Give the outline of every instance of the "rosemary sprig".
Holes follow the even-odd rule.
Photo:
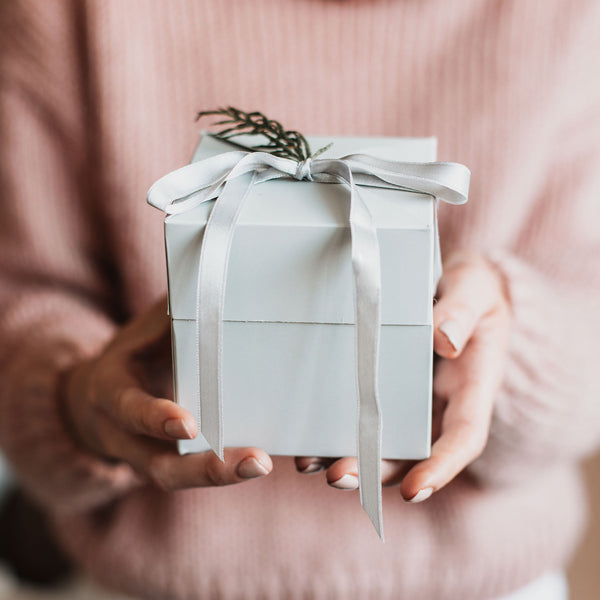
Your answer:
[[[232,143],[243,148],[254,151],[263,151],[281,157],[294,159],[300,162],[318,155],[327,150],[331,144],[311,154],[309,143],[303,135],[296,131],[288,131],[277,121],[268,118],[260,112],[252,112],[248,113],[233,107],[198,112],[196,120],[206,116],[220,116],[225,118],[213,124],[217,126],[222,126],[220,130],[212,134],[217,138]],[[239,135],[258,135],[263,137],[263,143],[248,147],[231,140]]]

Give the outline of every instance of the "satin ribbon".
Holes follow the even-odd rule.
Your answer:
[[[349,189],[350,207],[351,252],[355,297],[355,353],[358,393],[357,450],[361,504],[383,540],[381,484],[381,419],[378,395],[378,370],[381,311],[381,276],[379,247],[376,229],[369,211],[359,192],[358,186],[384,187],[430,195],[436,199],[434,274],[436,281],[442,273],[437,226],[437,207],[439,199],[455,205],[467,202],[470,173],[465,166],[455,163],[419,163],[393,162],[361,154],[348,155],[339,159],[310,159],[300,162],[262,152],[231,151],[189,164],[159,179],[148,191],[147,202],[169,214],[182,213],[211,200],[216,200],[205,227],[200,256],[197,285],[196,308],[198,416],[202,433],[213,450],[223,460],[222,388],[223,307],[230,248],[240,212],[253,185],[284,177],[327,183],[344,184]]]

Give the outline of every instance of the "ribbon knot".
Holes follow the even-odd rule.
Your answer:
[[[204,230],[200,254],[196,298],[196,319],[197,409],[202,433],[212,449],[223,459],[222,386],[222,351],[224,295],[230,249],[239,215],[252,187],[270,180],[287,177],[303,180],[342,184],[349,188],[351,248],[355,293],[355,336],[358,391],[357,452],[361,503],[383,540],[381,484],[381,418],[378,397],[378,375],[381,287],[380,255],[377,231],[370,212],[358,191],[359,186],[383,187],[424,194],[435,198],[435,210],[439,199],[455,205],[467,202],[470,173],[465,166],[454,163],[407,163],[387,161],[367,155],[356,154],[337,159],[309,159],[299,162],[267,153],[232,151],[198,161],[170,173],[159,180],[148,191],[147,202],[171,215],[190,210],[207,201],[216,200]],[[436,216],[434,222],[434,279],[442,275]]]
[[[302,161],[299,161],[297,164],[296,170],[293,176],[296,179],[300,181],[305,180],[309,181],[313,181],[312,170],[312,160],[310,157]]]

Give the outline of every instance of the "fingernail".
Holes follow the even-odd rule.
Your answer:
[[[173,438],[180,439],[193,439],[194,436],[193,433],[183,419],[169,419],[164,424],[164,430],[166,434]]]
[[[339,479],[328,484],[338,489],[347,490],[356,490],[359,486],[359,482],[358,478],[354,475],[349,474],[345,474]]]
[[[322,462],[316,461],[311,463],[310,463],[305,467],[303,469],[299,469],[299,472],[303,474],[315,473],[324,469],[324,465]]]
[[[429,487],[422,489],[412,498],[406,501],[412,503],[417,503],[422,502],[429,498],[433,492],[433,487]]]
[[[269,474],[269,470],[264,466],[254,457],[247,457],[238,464],[237,473],[241,478],[250,479],[260,477]]]
[[[459,342],[461,338],[461,331],[460,327],[456,321],[450,320],[446,320],[439,326],[439,330],[444,334],[448,341],[455,351],[458,351],[460,344]]]
[[[298,468],[298,473],[315,473],[318,471],[322,471],[325,467],[322,461],[314,457],[303,469]]]

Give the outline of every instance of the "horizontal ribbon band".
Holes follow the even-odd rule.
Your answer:
[[[205,227],[200,255],[196,299],[196,331],[198,416],[202,433],[213,450],[223,459],[222,388],[223,308],[230,249],[239,215],[253,185],[285,177],[318,182],[344,184],[349,190],[350,210],[351,252],[355,297],[355,348],[358,394],[357,451],[361,503],[379,534],[383,540],[381,484],[381,417],[378,396],[378,370],[381,315],[381,279],[380,254],[376,228],[367,205],[361,197],[358,186],[382,187],[425,194],[435,198],[436,214],[434,221],[434,278],[442,275],[437,224],[437,207],[439,200],[460,205],[467,201],[470,173],[464,165],[443,162],[425,163],[393,162],[361,154],[348,155],[339,159],[310,159],[300,162],[263,152],[232,151],[192,163],[161,178],[149,189],[147,201],[168,214],[182,213],[211,200],[216,200]]]

